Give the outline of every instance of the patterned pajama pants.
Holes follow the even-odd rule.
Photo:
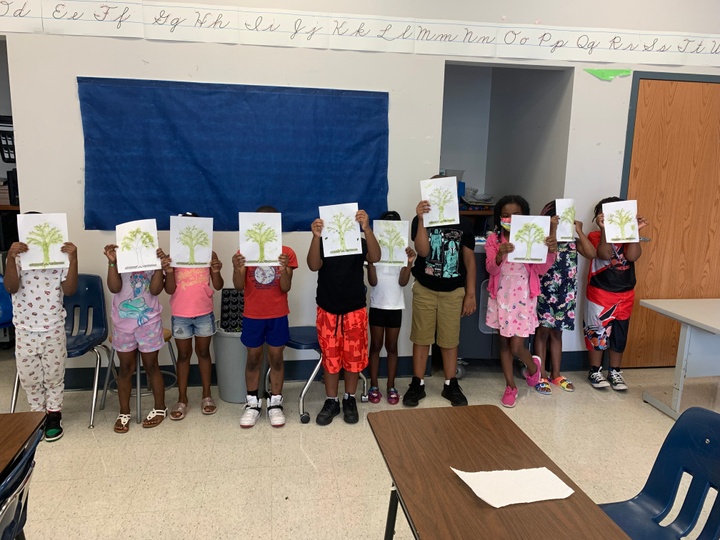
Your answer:
[[[58,411],[62,409],[65,367],[65,361],[67,357],[65,328],[61,327],[55,330],[40,332],[29,332],[21,330],[16,330],[16,345],[15,350],[16,362],[21,384],[26,393],[31,410],[35,412]]]

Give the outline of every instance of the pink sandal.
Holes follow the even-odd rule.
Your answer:
[[[398,404],[400,400],[400,396],[398,392],[395,388],[388,389],[387,400],[390,405],[394,405]]]

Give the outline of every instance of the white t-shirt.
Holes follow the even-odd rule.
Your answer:
[[[374,308],[390,310],[405,309],[403,289],[399,284],[399,276],[403,267],[389,266],[376,266],[377,285],[371,288],[370,295],[370,307]]]
[[[18,329],[30,332],[42,332],[56,329],[64,326],[66,314],[63,304],[63,294],[61,283],[67,278],[68,268],[40,269],[22,270],[18,269],[20,284],[18,291],[12,295],[13,301],[13,325]]]

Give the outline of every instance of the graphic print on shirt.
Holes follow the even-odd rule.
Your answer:
[[[252,274],[255,281],[255,288],[259,290],[273,288],[275,281],[279,280],[279,273],[276,267],[255,267],[253,274]]]
[[[438,278],[455,278],[459,276],[460,249],[462,232],[456,229],[451,229],[433,228],[428,231],[430,248],[430,252],[426,260],[426,264],[425,273]]]
[[[118,312],[121,318],[131,319],[136,318],[139,327],[149,321],[147,314],[153,310],[148,306],[142,294],[149,289],[150,280],[145,272],[133,272],[130,276],[130,281],[132,288],[133,298],[121,302],[118,307]]]

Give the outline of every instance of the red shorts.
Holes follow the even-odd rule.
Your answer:
[[[319,342],[322,353],[322,364],[325,371],[332,374],[338,373],[342,368],[349,372],[358,373],[368,366],[368,317],[366,307],[343,315],[334,315],[317,306],[317,317],[316,322]]]

